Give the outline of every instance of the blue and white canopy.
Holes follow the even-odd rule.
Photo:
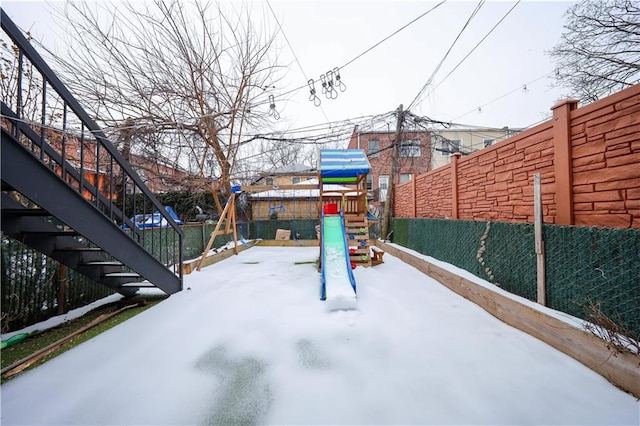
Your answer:
[[[330,149],[320,150],[319,169],[323,183],[344,183],[355,182],[358,176],[369,173],[371,169],[368,159],[363,150],[359,149],[334,150]]]

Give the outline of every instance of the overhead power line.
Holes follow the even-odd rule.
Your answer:
[[[528,91],[528,87],[532,84],[549,76],[555,73],[555,71],[550,71],[552,72],[547,73],[516,88],[500,96],[477,107],[459,116],[454,118],[454,120],[457,120],[479,110],[481,111],[482,108],[495,102],[499,100],[516,92],[523,90]]]
[[[424,12],[412,20],[395,31],[372,46],[368,48],[338,68],[341,70],[348,66],[391,38],[430,13],[446,2],[448,0],[444,0]],[[278,99],[296,92],[303,89],[308,88],[310,83],[317,83],[321,81],[319,77],[318,79],[308,79],[307,83],[298,87],[275,96]],[[260,106],[269,102],[264,102],[262,103],[258,103],[252,106]]]
[[[470,23],[485,3],[485,0],[480,0],[480,1],[469,17],[449,48],[434,70],[429,78],[413,100],[408,106],[407,110],[411,110],[411,109],[418,101],[422,96],[443,64],[446,59],[457,42]]]
[[[309,80],[295,51],[284,30],[271,5],[269,0],[267,0],[267,4],[283,36],[293,55],[295,60],[299,67],[306,81]],[[320,104],[321,111],[325,118],[327,122],[330,122],[323,107]]]
[[[434,90],[438,88],[464,61],[476,50],[479,45],[483,43],[486,38],[498,27],[515,8],[522,0],[518,0],[506,13],[491,29],[469,52],[441,81],[432,89]]]
[[[372,50],[411,25],[425,16],[446,2],[448,0],[444,0],[439,3],[400,28],[389,35],[380,41],[364,51],[340,67],[342,69],[349,65]]]

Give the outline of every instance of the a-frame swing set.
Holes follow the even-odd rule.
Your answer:
[[[198,263],[197,269],[199,272],[206,262],[207,255],[212,248],[216,237],[219,235],[224,235],[233,234],[234,248],[234,254],[239,254],[236,226],[235,199],[237,193],[244,192],[253,192],[271,190],[275,187],[271,185],[248,185],[244,186],[233,186],[229,198],[223,209],[217,195],[217,191],[212,189],[213,198],[217,209],[222,212],[215,227]],[[275,189],[289,190],[294,189],[318,189],[318,184],[296,184],[294,185],[281,185]]]

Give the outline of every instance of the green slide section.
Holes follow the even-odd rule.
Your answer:
[[[321,300],[326,300],[330,310],[341,309],[355,309],[356,289],[355,280],[351,268],[343,219],[342,215],[323,215],[322,226],[322,277]]]
[[[332,248],[336,250],[340,250],[342,254],[345,252],[344,241],[345,236],[342,231],[341,220],[341,216],[325,216],[324,221],[324,242],[325,250],[328,248]]]

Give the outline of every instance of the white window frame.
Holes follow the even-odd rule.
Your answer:
[[[409,173],[405,173],[407,174],[400,174],[399,181],[399,183],[403,183],[410,182],[412,179],[413,174]]]
[[[370,158],[375,158],[379,157],[380,147],[380,141],[376,139],[373,139],[368,141],[367,152],[367,156]],[[373,149],[372,146],[375,143],[376,146],[377,144],[377,148]]]
[[[380,201],[386,200],[386,196],[389,184],[389,176],[387,175],[380,175],[378,178],[379,197]]]
[[[405,140],[401,142],[400,151],[400,157],[406,157],[404,158],[413,157],[421,157],[421,147],[420,140]]]
[[[441,143],[441,154],[444,158],[456,152],[462,152],[462,141],[459,139],[443,139]],[[457,151],[454,151],[454,146],[455,148],[457,144]]]

